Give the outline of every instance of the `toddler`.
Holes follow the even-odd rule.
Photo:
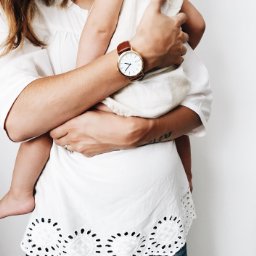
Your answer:
[[[134,82],[130,85],[109,97],[95,107],[100,110],[105,111],[110,111],[123,116],[137,116],[147,118],[154,118],[163,115],[179,105],[186,96],[190,85],[181,66],[177,68],[172,67],[156,71],[145,76],[144,80]],[[102,55],[111,50],[116,49],[118,43],[130,39],[134,34],[141,17],[150,0],[113,0],[109,1],[101,0],[95,0],[90,11],[89,16],[83,30],[80,40],[77,58],[77,67],[85,65]],[[49,158],[52,141],[52,139],[46,134],[27,142],[22,143],[18,152],[15,164],[11,186],[9,191],[0,202],[0,218],[15,215],[23,214],[31,212],[35,208],[34,193],[34,189],[36,182]],[[203,34],[204,21],[201,15],[189,1],[177,0],[168,0],[163,6],[163,12],[170,16],[177,14],[182,6],[182,11],[187,14],[188,20],[184,27],[190,36],[189,44],[193,49],[197,46]],[[188,136],[183,136],[175,140],[178,151],[192,190],[192,183],[190,145]]]

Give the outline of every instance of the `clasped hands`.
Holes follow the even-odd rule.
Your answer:
[[[152,126],[152,120],[148,120],[140,118],[132,117],[125,118],[112,113],[96,110],[91,110],[69,121],[50,132],[50,135],[56,144],[63,147],[67,144],[69,146],[68,150],[78,152],[88,157],[89,157],[108,152],[123,149],[132,148],[138,146],[147,140],[147,136]]]

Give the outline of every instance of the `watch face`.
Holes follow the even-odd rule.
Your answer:
[[[122,53],[119,58],[118,67],[121,73],[125,75],[125,76],[132,77],[136,76],[142,72],[143,68],[143,61],[140,55],[135,52],[131,51],[129,51]]]

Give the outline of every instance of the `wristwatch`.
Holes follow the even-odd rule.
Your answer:
[[[117,50],[119,56],[118,63],[118,69],[120,73],[128,78],[132,81],[138,80],[142,80],[144,76],[144,71],[143,73],[144,66],[144,62],[142,56],[137,52],[133,50],[131,46],[129,41],[126,41],[118,45]]]

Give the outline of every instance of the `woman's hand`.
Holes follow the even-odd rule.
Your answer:
[[[122,117],[112,113],[96,110],[89,111],[69,121],[57,128],[51,131],[50,134],[56,144],[60,146],[68,145],[69,150],[81,153],[88,157],[91,157],[100,154],[116,150],[132,148],[138,145],[139,141],[147,135],[151,128],[151,121],[146,119],[131,117]]]
[[[181,27],[186,21],[186,16],[183,12],[171,18],[161,13],[161,8],[165,1],[166,0],[151,0],[151,2],[146,10],[140,23],[137,30],[135,37],[131,40],[131,44],[134,49],[141,53],[145,60],[145,71],[151,70],[153,68],[161,68],[170,66],[175,65],[179,65],[184,61],[182,56],[186,54],[186,48],[184,44],[188,39],[188,35],[182,31]]]
[[[154,119],[146,119],[134,117],[122,117],[112,113],[96,110],[87,112],[69,121],[50,132],[50,135],[54,140],[56,144],[62,146],[69,145],[69,150],[75,151],[83,154],[87,156],[92,156],[116,150],[132,148],[151,143],[158,143],[172,140],[186,134],[195,128],[202,124],[198,115],[193,111],[186,107],[181,106],[161,117]]]

